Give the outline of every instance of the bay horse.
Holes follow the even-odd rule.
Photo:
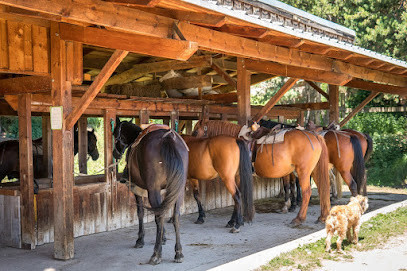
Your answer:
[[[292,220],[291,225],[296,226],[300,225],[306,219],[306,215],[311,194],[310,177],[312,175],[318,188],[320,198],[321,214],[318,220],[325,221],[330,209],[330,185],[328,175],[328,153],[324,138],[309,131],[291,130],[286,133],[284,142],[280,143],[263,145],[263,151],[258,151],[262,148],[257,148],[256,159],[254,163],[254,167],[257,175],[267,178],[280,178],[289,174],[295,170],[298,174],[302,195],[302,202],[300,210],[296,218]],[[194,134],[198,136],[221,134],[228,134],[235,137],[243,126],[222,121],[216,121],[200,120],[194,128]],[[268,128],[260,127],[256,127],[249,136],[254,140],[269,132]],[[274,157],[270,156],[273,152]]]
[[[243,215],[246,221],[251,222],[254,216],[253,197],[253,186],[252,169],[250,157],[250,152],[244,140],[222,135],[208,138],[199,138],[192,136],[182,135],[190,150],[189,155],[188,177],[193,187],[193,194],[198,206],[199,214],[196,224],[203,224],[205,215],[199,196],[199,188],[198,181],[205,181],[214,179],[218,176],[223,181],[227,189],[232,196],[235,204],[232,216],[226,226],[233,229],[229,232],[234,233],[240,232],[240,226],[243,225],[242,210],[243,208]]]
[[[153,125],[148,128],[148,133],[142,132],[140,127],[130,122],[125,121],[121,122],[117,117],[114,132],[115,143],[113,155],[116,159],[120,159],[126,148],[128,148],[127,161],[127,167],[129,174],[129,184],[148,191],[148,199],[151,206],[150,210],[154,211],[157,230],[154,252],[149,261],[150,264],[155,265],[160,263],[162,259],[162,247],[164,231],[164,216],[167,210],[174,206],[173,219],[173,223],[176,235],[175,256],[174,260],[178,263],[183,261],[182,247],[180,242],[179,221],[180,208],[183,199],[187,175],[188,159],[188,149],[184,141],[174,130],[170,130],[168,126],[162,125]],[[135,193],[139,223],[138,239],[135,246],[136,248],[140,248],[144,246],[144,226],[143,222],[144,210],[142,196]],[[161,198],[161,189],[166,189],[164,199]],[[137,138],[141,133],[141,138]]]
[[[16,178],[19,179],[19,141],[14,139],[10,140],[7,140],[0,142],[0,181],[4,179],[6,176],[10,179]],[[33,140],[33,170],[35,179],[42,178],[47,178],[47,171],[43,162],[42,137],[37,139]],[[99,157],[99,153],[97,147],[97,138],[94,129],[88,129],[87,133],[88,143],[88,148],[87,153],[91,156],[93,160],[97,160]],[[78,131],[74,129],[74,155],[78,154]]]

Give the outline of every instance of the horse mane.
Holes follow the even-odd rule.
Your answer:
[[[201,121],[197,123],[194,130],[196,130],[198,127],[202,129],[205,124],[207,127],[207,137],[211,137],[219,135],[226,135],[234,137],[238,137],[240,131],[242,127],[241,125],[235,124],[227,121],[217,120],[209,120],[205,121]]]

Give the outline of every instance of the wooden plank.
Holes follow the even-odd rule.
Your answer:
[[[61,23],[61,38],[65,40],[77,41],[85,44],[137,53],[142,54],[167,58],[181,60],[188,60],[198,49],[198,45],[194,42],[155,37],[148,36],[130,33],[122,33],[103,29],[77,26],[65,24]]]
[[[289,65],[284,65],[272,62],[258,61],[246,59],[245,62],[247,69],[259,72],[290,77],[298,78],[306,80],[328,83],[338,85],[343,85],[349,82],[353,78],[348,75],[329,71],[325,71],[306,68],[297,67]]]
[[[298,80],[299,79],[294,78],[290,78],[277,92],[267,103],[262,109],[260,112],[257,113],[253,119],[255,122],[259,122],[262,117],[268,113],[271,108],[273,108],[276,103],[282,98],[284,94],[290,90],[295,84]]]
[[[248,121],[251,116],[250,97],[250,85],[251,74],[246,68],[245,64],[245,60],[241,58],[237,58],[237,85],[238,107],[238,123],[241,125],[246,125]]]
[[[21,210],[22,218],[21,222],[22,228],[22,247],[29,249],[34,249],[36,241],[35,226],[34,194],[33,175],[32,137],[31,118],[31,94],[25,94],[23,95],[19,95],[19,108],[18,112],[19,134],[19,154],[20,176],[21,206]]]
[[[45,170],[46,168],[48,178],[52,178],[52,138],[51,129],[50,118],[49,114],[43,114],[42,117],[42,129],[43,159],[43,165],[45,165]]]
[[[317,85],[314,82],[306,80],[307,83],[323,96],[328,100],[329,100],[329,95],[324,91]]]
[[[237,88],[237,83],[235,79],[234,79],[225,71],[215,63],[212,63],[211,66],[211,68],[217,72],[227,83],[235,88]]]
[[[378,92],[373,92],[364,100],[350,113],[339,123],[340,127],[342,127],[353,117],[365,106],[378,95],[381,94]]]
[[[127,56],[128,52],[126,51],[116,50],[110,58],[102,70],[99,74],[86,92],[82,97],[79,106],[76,106],[72,113],[66,118],[66,127],[71,130],[76,122],[86,109],[108,79],[123,59]]]
[[[338,123],[339,123],[339,87],[336,85],[329,85],[329,106],[330,104],[329,111],[329,123],[333,122]]]
[[[44,92],[50,92],[51,88],[51,78],[46,76],[23,76],[25,77],[20,77],[5,79],[0,80],[0,95],[13,94],[33,93]]]
[[[33,54],[32,35],[32,25],[26,24],[24,24],[24,32],[23,36],[24,44],[24,70],[29,71],[33,71]]]
[[[50,69],[49,64],[49,37],[47,28],[40,26],[36,25],[32,25],[33,47],[33,57],[34,61],[33,66],[35,72],[49,73]]]
[[[8,41],[9,51],[8,49],[9,55],[9,69],[17,71],[24,71],[25,67],[24,42],[24,24],[19,22],[9,21],[7,22],[8,30]]]
[[[72,128],[67,129],[65,122],[61,130],[53,130],[52,139],[53,146],[61,146],[53,149],[53,178],[54,182],[53,193],[54,233],[54,258],[65,260],[74,258],[74,231],[73,227],[74,223],[73,192],[73,182],[74,184],[73,173],[74,169],[73,162],[73,133]],[[66,51],[65,42],[59,38],[59,25],[56,23],[51,23],[51,62],[52,92],[52,102],[54,106],[62,106],[64,117],[72,111],[71,98],[71,86],[70,82],[66,81]]]
[[[88,143],[88,138],[87,125],[88,127],[87,117],[83,116],[78,120],[78,154],[79,172],[83,174],[87,174],[87,163]]]
[[[370,91],[387,93],[391,94],[400,95],[407,95],[407,87],[396,87],[398,86],[380,84],[372,82],[365,81],[358,79],[354,79],[344,85],[348,87],[361,89]]]
[[[8,36],[7,21],[4,19],[0,19],[0,68],[8,69],[9,65],[8,48]]]
[[[72,84],[75,85],[81,85],[83,81],[83,47],[82,43],[78,42],[73,42],[73,56],[74,60],[73,67],[73,77]]]
[[[153,7],[159,4],[162,0],[104,0],[107,2],[111,2],[117,4],[123,4],[127,6],[144,6]]]

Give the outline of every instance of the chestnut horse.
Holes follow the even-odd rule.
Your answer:
[[[167,210],[174,206],[173,221],[176,237],[175,253],[175,262],[182,262],[184,258],[180,241],[179,222],[179,209],[182,203],[184,193],[187,174],[188,160],[188,149],[184,141],[174,130],[167,129],[163,125],[154,127],[151,132],[147,133],[140,139],[135,140],[141,132],[141,128],[130,122],[122,122],[117,118],[114,132],[115,142],[113,155],[116,159],[120,159],[126,148],[129,147],[127,158],[127,168],[129,172],[129,184],[137,188],[147,190],[148,194],[148,198],[151,208],[155,215],[155,220],[157,228],[154,252],[148,263],[156,265],[161,262],[162,246],[164,231],[163,223],[165,214]],[[144,214],[142,196],[135,194],[137,205],[137,210],[139,222],[139,229],[138,238],[135,247],[139,248],[144,246],[144,231],[143,218]],[[164,199],[161,198],[161,189],[166,189]]]
[[[254,214],[253,203],[253,189],[252,170],[249,150],[243,140],[224,135],[207,138],[199,138],[192,136],[182,135],[190,150],[189,155],[188,177],[191,181],[194,197],[198,205],[199,213],[199,217],[195,223],[200,224],[204,223],[205,214],[199,197],[198,180],[201,181],[211,180],[219,176],[232,196],[235,204],[232,216],[226,227],[232,228],[230,233],[236,233],[240,231],[240,226],[243,225],[242,212],[242,208],[245,220],[249,222],[253,219]]]
[[[330,185],[328,175],[328,154],[324,139],[320,136],[308,131],[291,130],[286,133],[284,142],[280,143],[263,145],[263,148],[257,148],[256,159],[254,163],[254,167],[257,175],[268,178],[280,178],[289,174],[295,170],[297,172],[302,192],[302,204],[297,217],[290,223],[294,226],[300,225],[306,219],[306,215],[311,194],[310,177],[312,175],[317,185],[320,198],[321,214],[318,220],[325,221],[330,209]],[[240,131],[241,126],[223,121],[207,121],[200,120],[194,128],[194,134],[197,136],[210,136],[216,133],[221,134],[228,134],[232,136],[236,136],[236,131]],[[269,132],[268,128],[261,127],[249,135],[254,139],[256,139]],[[274,157],[271,156],[272,152]]]

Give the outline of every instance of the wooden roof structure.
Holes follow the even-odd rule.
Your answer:
[[[252,118],[258,119],[265,115],[300,119],[305,109],[325,109],[330,111],[330,120],[339,121],[338,86],[346,86],[371,91],[370,96],[341,122],[342,126],[372,99],[382,92],[407,96],[407,63],[353,46],[354,31],[321,19],[273,0],[254,1],[248,0],[0,0],[0,114],[9,114],[18,111],[20,134],[20,167],[23,223],[21,231],[24,247],[35,248],[31,130],[31,113],[49,113],[49,106],[61,106],[63,110],[63,127],[52,132],[52,147],[54,184],[53,195],[55,227],[54,256],[59,259],[70,259],[74,256],[73,235],[73,179],[72,128],[82,115],[102,115],[105,120],[105,165],[112,165],[112,140],[109,127],[116,116],[139,116],[141,122],[148,121],[149,117],[194,118],[209,118],[236,119],[243,124]],[[303,79],[329,100],[324,103],[275,106],[279,99],[299,80]],[[250,107],[250,86],[276,76],[291,77],[264,107]],[[157,97],[151,94],[174,90],[192,89],[196,97],[192,97],[186,92],[177,93],[178,98]],[[115,169],[111,168],[106,171],[106,183],[113,181]],[[324,92],[314,82],[329,83],[329,93]],[[170,70],[176,71],[178,75],[163,81]],[[123,88],[135,90],[137,95],[122,92]]]

